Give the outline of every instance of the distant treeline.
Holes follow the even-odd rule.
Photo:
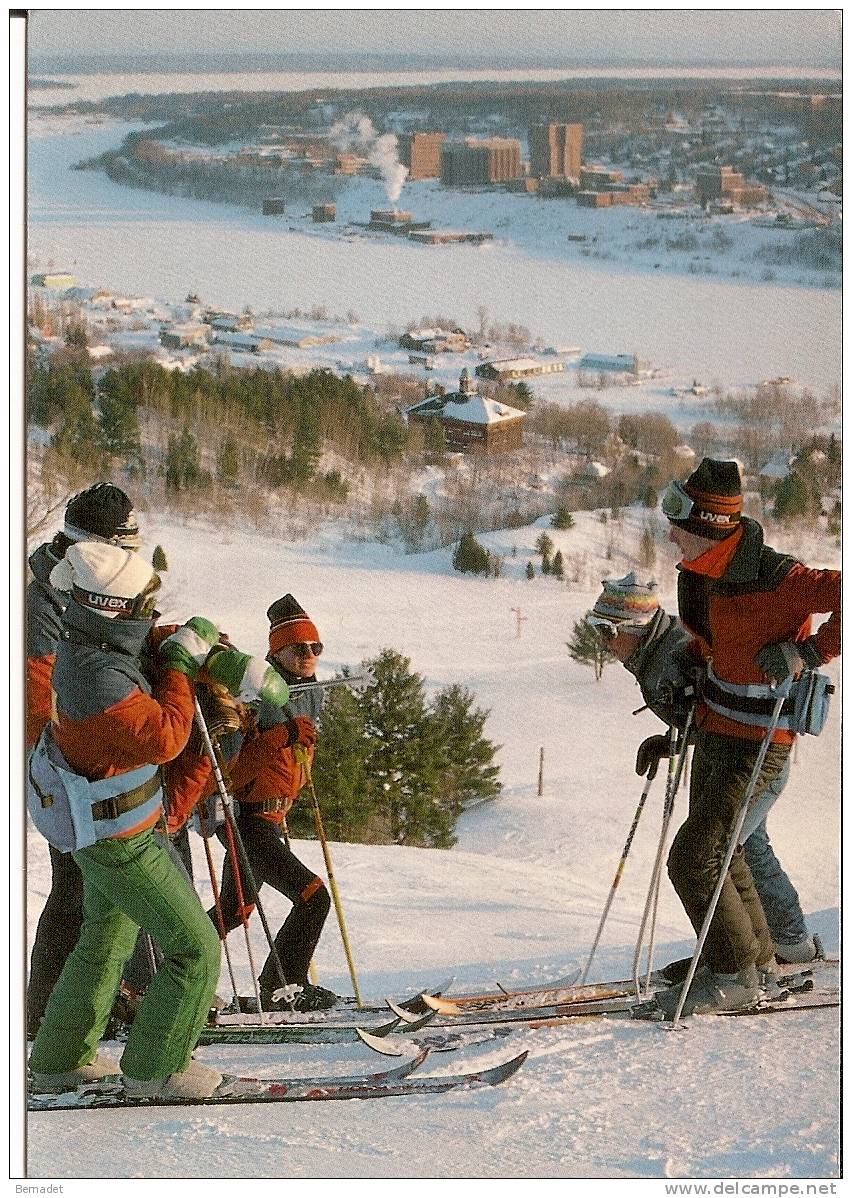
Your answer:
[[[425,114],[425,122],[430,128],[461,134],[490,116],[501,115],[507,127],[524,131],[529,124],[544,121],[581,121],[594,131],[616,126],[625,133],[647,129],[648,121],[673,107],[688,117],[716,104],[735,108],[749,101],[727,82],[686,79],[620,81],[588,79],[522,83],[480,82],[346,90],[322,88],[293,93],[210,92],[149,95],[132,94],[58,107],[51,111],[98,112],[124,119],[169,122],[155,135],[213,145],[253,135],[260,124],[316,125],[316,104],[333,105],[341,111],[358,109],[380,126],[388,114],[403,107]],[[840,85],[796,80],[795,91],[839,92]],[[789,86],[790,80],[762,80],[763,92]],[[784,118],[792,122],[799,119],[793,111]]]

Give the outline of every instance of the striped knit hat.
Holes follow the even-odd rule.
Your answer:
[[[739,468],[736,462],[705,458],[687,480],[683,489],[694,500],[694,506],[686,519],[677,519],[670,522],[691,533],[712,540],[722,540],[737,530],[742,512],[743,498]]]
[[[602,579],[603,590],[586,618],[587,622],[594,624],[605,622],[632,630],[644,629],[651,621],[659,609],[659,602],[656,595],[657,585],[652,579],[645,584],[638,583],[634,573],[630,572],[622,579]]]
[[[269,639],[270,652],[275,653],[288,645],[319,642],[320,638],[318,630],[307,614],[290,593],[272,603],[266,612],[270,622]]]

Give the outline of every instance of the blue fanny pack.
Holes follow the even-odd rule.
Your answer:
[[[159,767],[147,765],[110,778],[92,782],[72,770],[55,743],[48,723],[29,755],[27,775],[27,805],[30,816],[38,831],[60,852],[72,852],[131,830],[162,808],[162,791]]]

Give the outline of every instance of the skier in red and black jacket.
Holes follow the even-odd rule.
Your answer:
[[[678,598],[680,620],[692,635],[690,650],[696,661],[707,662],[707,679],[695,719],[696,732],[688,817],[674,838],[668,861],[669,876],[695,929],[700,930],[718,880],[719,870],[775,705],[775,686],[793,681],[804,669],[816,669],[840,653],[841,579],[839,571],[813,569],[764,545],[761,524],[742,515],[742,488],[737,463],[705,458],[684,485],[672,482],[663,500],[663,511],[670,523],[670,539],[681,552]],[[707,965],[697,972],[684,1006],[684,1014],[751,1007],[771,980],[775,954],[766,920],[741,846],[736,848],[704,946]],[[785,713],[772,736],[751,799],[755,805],[784,769],[795,737]],[[658,1003],[671,1018],[680,1000],[679,986],[657,995]],[[830,617],[813,633],[812,616],[825,613]]]

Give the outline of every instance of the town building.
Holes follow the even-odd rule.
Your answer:
[[[466,242],[479,243],[493,239],[493,233],[487,232],[449,230],[440,230],[413,228],[408,235],[410,240],[422,244],[429,244],[433,245],[462,243]]]
[[[729,166],[722,166],[706,166],[699,169],[696,178],[696,196],[698,203],[704,206],[715,200],[728,200],[729,202],[747,206],[759,203],[766,199],[767,191],[761,185],[748,183],[742,173]]]
[[[442,183],[446,186],[455,187],[478,186],[509,181],[522,175],[520,142],[516,139],[494,137],[481,140],[469,138],[462,142],[449,142],[443,145],[441,175]]]
[[[441,166],[442,148],[447,134],[432,132],[412,132],[403,134],[398,137],[398,153],[400,163],[408,168],[408,178],[412,180],[437,179],[441,177]]]
[[[578,371],[589,371],[628,372],[637,375],[648,371],[648,363],[639,359],[636,354],[617,354],[613,355],[594,353],[586,353],[576,364]]]
[[[274,197],[270,197],[262,199],[262,215],[283,215],[285,212],[285,202],[282,198]]]
[[[336,204],[332,203],[323,203],[325,204],[314,205],[312,209],[312,219],[314,223],[319,223],[334,222],[336,219]]]
[[[476,366],[475,372],[478,377],[498,381],[505,381],[556,373],[564,371],[564,363],[560,361],[542,361],[530,358],[516,358],[484,362]]]
[[[160,342],[167,349],[207,348],[208,330],[205,325],[184,325],[164,328],[160,334]]]
[[[399,344],[401,348],[412,350],[427,354],[444,352],[463,353],[468,349],[470,343],[466,333],[462,329],[446,330],[439,328],[420,328],[407,331],[399,339]]]
[[[529,128],[530,175],[539,178],[553,177],[579,179],[581,171],[583,146],[583,125],[579,123],[560,124],[551,122],[547,124],[536,124]]]
[[[522,447],[524,412],[479,394],[468,372],[465,368],[460,375],[460,391],[442,395],[430,396],[406,411],[408,422],[428,425],[437,420],[443,431],[447,450],[451,452],[496,454],[513,451]]]
[[[64,272],[35,273],[31,278],[31,285],[36,286],[54,289],[66,289],[74,286],[76,281],[72,274]]]

